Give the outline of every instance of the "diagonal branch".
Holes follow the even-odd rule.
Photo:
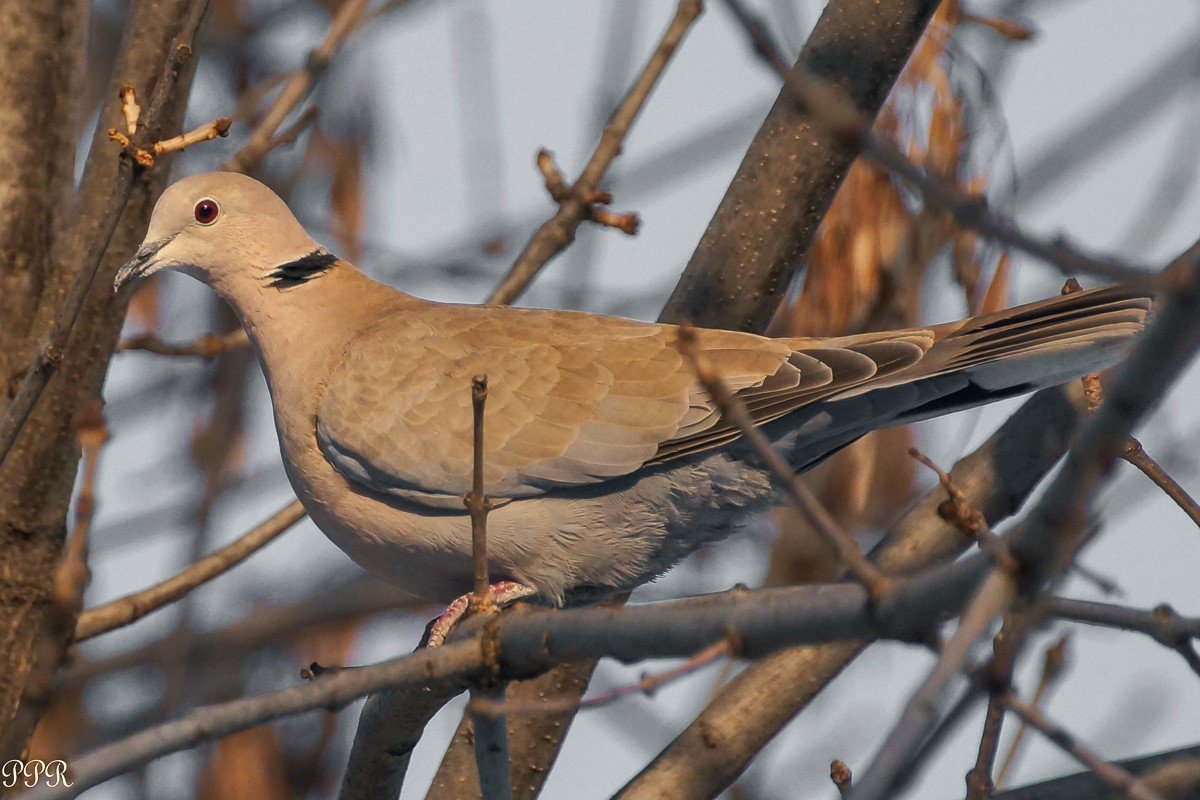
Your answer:
[[[513,302],[546,264],[570,245],[580,224],[589,219],[597,219],[595,204],[607,199],[599,190],[599,185],[611,163],[620,152],[625,136],[641,111],[683,38],[701,12],[701,0],[680,0],[673,18],[646,66],[609,120],[591,158],[578,179],[568,188],[545,151],[538,158],[539,167],[546,177],[548,190],[559,205],[557,212],[537,229],[501,283],[487,300],[487,304],[507,304]],[[629,225],[601,214],[599,220],[614,227]]]
[[[985,199],[972,195],[952,181],[925,171],[898,148],[872,130],[871,119],[860,112],[851,97],[807,69],[789,69],[763,24],[743,7],[741,0],[725,0],[750,39],[756,52],[784,81],[785,90],[793,102],[808,111],[822,128],[918,191],[926,202],[950,214],[959,225],[1051,264],[1068,276],[1082,272],[1101,276],[1109,280],[1144,287],[1152,285],[1153,275],[1144,267],[1136,266],[1115,257],[1084,253],[1061,238],[1049,242],[1027,234],[1014,221],[989,210]]]
[[[285,507],[226,547],[192,564],[175,576],[147,589],[120,598],[81,614],[75,629],[75,641],[83,641],[133,623],[155,610],[179,599],[192,590],[229,570],[272,541],[305,516],[305,512],[299,501],[293,501]]]
[[[1086,524],[1089,501],[1106,477],[1134,427],[1143,420],[1190,361],[1200,344],[1200,241],[1168,266],[1161,279],[1166,290],[1161,306],[1109,387],[1110,399],[1093,414],[1024,525],[1011,538],[1010,551],[1020,567],[1016,574],[998,563],[964,613],[962,621],[929,676],[911,699],[855,793],[859,800],[888,797],[894,781],[907,766],[932,727],[937,710],[947,694],[949,681],[961,668],[969,648],[1019,595],[1031,596],[1072,564],[1077,553],[1096,533]]]
[[[715,796],[732,783],[762,748],[870,643],[870,639],[788,649],[752,664],[725,686],[698,716],[654,761],[620,791],[620,798],[686,798]],[[1059,388],[1036,393],[978,449],[958,462],[949,474],[968,502],[989,520],[998,522],[1015,513],[1050,468],[1060,459],[1084,413],[1082,399],[1071,403]],[[872,557],[887,573],[900,574],[956,557],[974,542],[938,513],[945,499],[942,487],[934,487],[902,518]],[[709,747],[710,741],[721,741],[721,748]]]

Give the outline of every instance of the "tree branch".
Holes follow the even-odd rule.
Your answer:
[[[714,796],[731,784],[761,749],[871,642],[863,640],[787,649],[752,664],[722,689],[704,710],[656,759],[620,791],[618,798],[685,799]],[[973,508],[997,523],[1016,512],[1045,474],[1060,459],[1084,413],[1081,396],[1073,404],[1062,389],[1048,389],[1034,395],[981,446],[956,464],[949,474]],[[935,486],[900,520],[872,557],[889,574],[901,574],[956,557],[974,542],[937,513],[945,498],[944,489]],[[708,744],[713,741],[721,742],[717,749]]]
[[[325,37],[307,56],[304,66],[289,77],[270,107],[255,127],[245,144],[221,166],[223,170],[246,173],[254,171],[270,151],[280,143],[276,138],[277,132],[294,108],[307,97],[345,41],[364,19],[368,0],[346,0],[337,7]]]
[[[1086,523],[1089,501],[1122,451],[1127,438],[1190,361],[1200,343],[1200,241],[1164,270],[1162,283],[1166,291],[1161,306],[1110,385],[1109,398],[1087,421],[1077,442],[1069,450],[1061,470],[1053,478],[1031,512],[1026,523],[1011,536],[1010,551],[1020,566],[1016,574],[997,565],[968,607],[959,626],[930,675],[915,694],[878,753],[876,761],[856,787],[855,798],[865,800],[887,797],[899,772],[905,769],[932,725],[939,706],[947,694],[948,681],[962,666],[968,647],[986,631],[988,625],[1020,594],[1031,597],[1072,563],[1079,549],[1096,534]]]
[[[600,182],[620,150],[625,137],[683,38],[701,11],[701,0],[679,0],[675,14],[649,61],[606,125],[595,151],[577,181],[568,188],[545,151],[539,154],[538,164],[547,180],[547,189],[559,205],[557,212],[537,229],[501,283],[487,300],[487,304],[507,304],[513,302],[547,263],[572,243],[577,227],[585,220],[596,218],[595,204],[608,199],[598,191]],[[601,215],[600,220],[614,227],[623,227],[619,221]]]
[[[1060,237],[1054,241],[1044,241],[1027,234],[1012,220],[992,212],[983,198],[971,194],[951,181],[922,169],[893,144],[873,131],[871,119],[860,112],[853,99],[812,71],[787,67],[765,27],[742,7],[741,0],[725,0],[751,40],[755,50],[769,66],[781,76],[790,100],[809,113],[818,126],[853,150],[874,161],[918,191],[926,202],[950,214],[959,225],[1052,264],[1068,277],[1082,272],[1101,276],[1109,280],[1147,288],[1153,285],[1153,276],[1147,268],[1133,265],[1111,256],[1085,254]]]
[[[25,423],[50,379],[58,371],[67,344],[133,189],[136,167],[130,154],[122,152],[118,162],[118,173],[102,220],[96,231],[83,262],[74,276],[48,332],[37,348],[34,357],[0,421],[0,467],[4,463]],[[158,133],[183,66],[192,56],[191,42],[207,7],[207,0],[193,0],[180,32],[172,44],[162,75],[158,81],[141,130],[148,138]]]
[[[147,589],[120,598],[81,614],[75,629],[75,641],[83,641],[133,623],[155,610],[179,599],[194,589],[229,570],[272,541],[305,516],[305,510],[298,500],[292,502],[229,545],[192,564],[176,575]]]
[[[650,658],[685,657],[732,636],[736,638],[740,652],[755,658],[791,644],[875,635],[905,638],[928,613],[952,614],[971,593],[987,566],[982,558],[901,581],[882,603],[875,603],[859,584],[844,584],[743,590],[619,609],[596,607],[556,610],[520,606],[499,617],[467,619],[447,644],[373,666],[329,672],[301,686],[193,710],[176,721],[159,725],[103,747],[73,762],[74,787],[44,788],[25,795],[28,800],[69,797],[149,760],[281,717],[321,707],[333,709],[367,693],[395,686],[422,687],[442,681],[475,680],[498,674],[505,679],[532,676],[560,663],[608,656],[628,661]]]

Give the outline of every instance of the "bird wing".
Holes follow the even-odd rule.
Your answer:
[[[471,377],[486,373],[490,386],[484,414],[484,483],[487,496],[499,501],[614,480],[650,465],[674,461],[732,443],[741,433],[702,389],[679,351],[677,327],[571,312],[428,304],[380,319],[352,339],[322,398],[317,418],[318,441],[326,457],[342,474],[363,485],[428,507],[459,509],[472,480]],[[960,322],[931,327],[827,339],[772,339],[730,331],[697,329],[697,343],[708,362],[745,404],[754,423],[762,426],[809,406],[810,420],[796,420],[802,440],[791,454],[798,467],[811,463],[873,428],[934,416],[1057,383],[1113,364],[1142,325],[1151,301],[1134,290],[1113,287],[1048,299]]]
[[[587,486],[627,475],[648,464],[669,461],[721,446],[739,435],[711,401],[678,351],[676,327],[580,313],[433,305],[377,321],[352,340],[326,388],[317,416],[318,441],[326,457],[345,476],[369,488],[430,507],[460,510],[472,478],[471,377],[486,373],[490,385],[484,413],[484,481],[487,495],[495,500],[533,496],[558,488]],[[887,340],[796,348],[789,342],[729,331],[699,330],[698,343],[706,358],[762,424],[817,399],[916,364],[934,339],[928,330],[897,332]]]

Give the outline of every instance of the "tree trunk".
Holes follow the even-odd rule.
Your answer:
[[[0,363],[8,386],[7,401],[55,316],[107,206],[117,172],[118,150],[106,137],[107,129],[122,124],[117,87],[128,82],[147,100],[161,74],[168,49],[190,4],[190,0],[142,0],[134,4],[79,190],[70,197],[77,127],[74,107],[79,88],[88,5],[84,0],[2,0],[4,80],[0,85],[0,175],[6,190],[0,194],[0,297]],[[0,470],[0,685],[0,744],[4,752],[19,752],[37,717],[16,712],[29,693],[29,680],[62,545],[78,454],[72,420],[81,403],[99,394],[125,311],[111,287],[116,268],[129,256],[143,237],[153,205],[164,184],[168,164],[161,160],[156,168],[140,173],[60,364]],[[186,67],[165,119],[164,130],[177,130],[181,122],[191,73]]]

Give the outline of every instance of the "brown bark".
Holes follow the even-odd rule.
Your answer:
[[[77,93],[88,4],[81,0],[29,3],[25,0],[4,0],[4,37],[16,36],[21,45],[3,48],[5,60],[27,62],[38,76],[29,90],[7,67],[0,112],[15,122],[0,133],[0,165],[32,158],[17,194],[25,204],[21,233],[28,236],[24,249],[6,247],[0,271],[4,312],[17,305],[20,324],[0,327],[0,359],[11,397],[12,375],[24,373],[40,338],[45,335],[105,213],[118,173],[117,148],[106,140],[106,131],[123,120],[116,97],[120,84],[132,83],[143,97],[151,97],[171,43],[192,3],[188,0],[142,0],[133,6],[80,187],[69,197],[76,118],[70,111]],[[115,269],[141,242],[153,204],[165,183],[167,164],[162,159],[154,169],[136,175],[130,196],[55,374],[0,469],[0,640],[0,727],[4,752],[10,752],[26,740],[36,716],[16,712],[30,692],[29,682],[65,530],[65,521],[78,455],[72,419],[82,401],[98,396],[121,325],[125,306],[110,290]],[[178,132],[192,72],[188,66],[166,110],[161,131]],[[27,15],[25,35],[13,34],[13,18]],[[19,123],[22,103],[37,123],[29,127]]]

